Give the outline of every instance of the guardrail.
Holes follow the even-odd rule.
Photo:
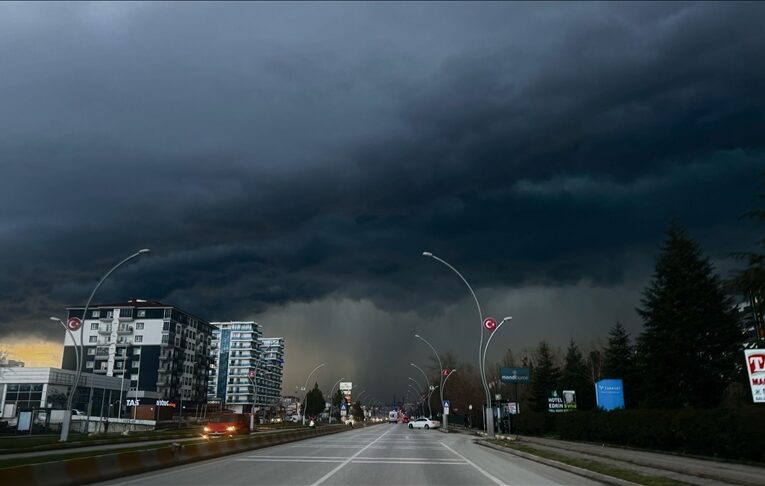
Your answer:
[[[303,429],[296,431],[286,431],[222,441],[212,440],[208,442],[185,445],[179,444],[164,445],[155,449],[123,452],[87,457],[81,457],[59,461],[11,467],[0,470],[0,484],[32,486],[37,485],[51,486],[79,484],[86,484],[150,471],[252,450],[350,430],[344,425],[329,425],[312,429]]]

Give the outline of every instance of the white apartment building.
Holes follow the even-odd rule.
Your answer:
[[[227,322],[213,322],[212,357],[213,363],[208,376],[208,400],[216,399],[221,401],[223,408],[240,413],[248,413],[253,411],[264,410],[276,405],[280,396],[283,364],[283,338],[262,338],[261,325],[252,321],[229,321]]]
[[[207,392],[207,375],[210,364],[210,349],[213,328],[208,322],[173,306],[154,301],[132,300],[123,303],[92,305],[83,320],[84,306],[68,308],[68,319],[81,318],[82,329],[74,332],[74,339],[66,333],[62,369],[76,370],[75,344],[80,344],[80,334],[84,345],[84,354],[81,358],[84,372],[129,379],[132,402],[151,404],[159,398],[188,406],[205,403]]]

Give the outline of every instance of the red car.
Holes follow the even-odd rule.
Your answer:
[[[232,413],[224,413],[210,419],[208,425],[204,427],[204,438],[227,436],[231,437],[240,434],[249,434],[250,430],[249,423],[249,415]]]

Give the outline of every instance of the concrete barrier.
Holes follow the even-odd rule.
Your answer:
[[[273,433],[222,441],[214,440],[203,443],[185,445],[179,444],[164,444],[155,449],[112,453],[98,456],[83,457],[51,462],[5,468],[0,470],[0,485],[36,486],[51,486],[79,484],[86,484],[141,473],[261,448],[352,430],[344,425],[333,425],[309,429]]]

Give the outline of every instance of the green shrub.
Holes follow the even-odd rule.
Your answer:
[[[552,434],[564,440],[599,442],[648,449],[662,450],[746,460],[765,461],[765,409],[752,407],[734,409],[678,410],[620,410],[608,412],[597,410],[555,414],[528,412],[514,418],[513,433],[539,436]]]

